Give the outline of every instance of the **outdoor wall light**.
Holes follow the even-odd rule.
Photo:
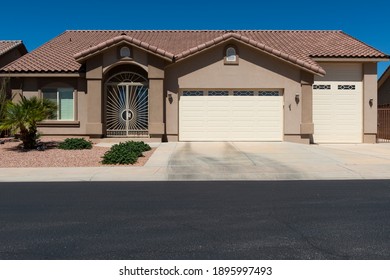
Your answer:
[[[300,100],[300,95],[301,94],[297,93],[295,95],[295,102],[298,104]]]
[[[171,93],[168,93],[168,100],[171,105],[173,102],[173,97]]]
[[[369,101],[369,106],[372,107],[373,105],[373,98],[370,98]]]

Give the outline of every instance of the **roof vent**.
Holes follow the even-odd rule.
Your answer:
[[[122,58],[126,57],[130,57],[131,53],[130,48],[126,46],[123,46],[120,50],[120,55]]]

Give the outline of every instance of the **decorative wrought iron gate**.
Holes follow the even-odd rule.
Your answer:
[[[377,142],[390,142],[390,108],[378,108],[378,127],[377,138]]]
[[[147,79],[138,74],[130,72],[124,72],[117,74],[108,79],[105,85],[106,103],[106,129],[107,137],[124,137],[128,136],[135,137],[143,137],[148,136],[148,86]]]

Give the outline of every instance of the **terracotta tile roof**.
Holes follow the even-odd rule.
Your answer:
[[[78,72],[84,58],[121,41],[125,41],[151,52],[158,54],[172,61],[180,60],[212,46],[231,39],[237,40],[250,45],[272,55],[315,73],[324,74],[324,70],[312,58],[334,57],[339,58],[388,58],[387,55],[340,31],[269,31],[249,30],[227,31],[222,30],[204,31],[169,31],[165,30],[143,31],[125,31],[121,30],[111,31],[67,31],[0,70],[4,72]]]
[[[0,40],[0,56],[13,49],[19,46],[22,46],[23,44],[24,43],[20,40]]]

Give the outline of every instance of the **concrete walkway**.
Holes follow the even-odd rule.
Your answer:
[[[376,144],[355,144],[304,145],[284,142],[270,143],[238,142],[175,142],[171,143],[152,144],[158,148],[144,167],[97,167],[75,168],[0,168],[0,181],[140,181],[183,180],[321,180],[344,179],[390,179],[390,143]]]

